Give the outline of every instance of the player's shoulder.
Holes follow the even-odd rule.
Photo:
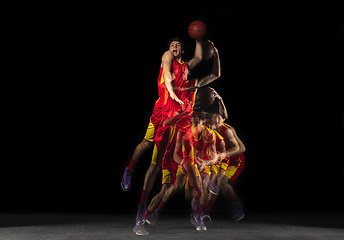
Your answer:
[[[226,129],[230,128],[234,128],[232,126],[224,122],[223,121],[222,127],[226,128]]]
[[[223,136],[226,135],[230,134],[229,135],[235,134],[235,129],[230,125],[226,123],[223,123],[221,127],[220,132],[222,132]]]
[[[162,61],[173,61],[174,57],[171,51],[166,51],[162,56]]]

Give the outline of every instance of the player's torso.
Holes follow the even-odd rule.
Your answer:
[[[193,84],[189,81],[187,81],[188,72],[188,68],[187,63],[183,62],[184,61],[180,62],[175,59],[172,62],[171,70],[172,76],[172,84],[178,87],[183,87],[183,85],[185,85],[184,88],[189,86],[185,86],[187,85],[191,85],[190,86]],[[163,75],[163,69],[161,64],[160,68],[159,75],[157,82],[158,86],[159,98],[157,102],[157,103],[162,104],[166,104],[167,100],[169,96],[169,93],[166,87],[165,82]],[[176,90],[176,94],[179,93],[180,95],[180,91]]]
[[[216,137],[214,133],[209,129],[203,126],[202,125],[202,130],[201,132],[195,141],[195,151],[196,149],[198,153],[198,157],[199,157],[204,160],[208,160],[210,158],[211,150],[212,147],[215,143]]]

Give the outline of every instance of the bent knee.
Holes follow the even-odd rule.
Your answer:
[[[140,144],[142,148],[147,149],[151,147],[152,145],[153,147],[154,142],[151,142],[145,139],[144,138]]]

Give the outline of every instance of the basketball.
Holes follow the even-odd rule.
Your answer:
[[[213,92],[209,87],[205,86],[200,88],[199,88],[196,94],[195,105],[199,106],[205,108],[203,107],[208,107],[213,104],[215,100],[215,96]]]
[[[214,52],[214,45],[209,41],[202,41],[202,42],[203,60],[207,60],[211,58],[213,56]]]
[[[188,33],[191,38],[198,40],[203,38],[206,32],[206,25],[201,21],[195,21],[191,23],[188,28]]]

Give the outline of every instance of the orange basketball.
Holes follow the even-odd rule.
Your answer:
[[[198,40],[203,38],[206,32],[206,25],[201,21],[195,21],[191,23],[188,28],[188,32],[191,38]]]

